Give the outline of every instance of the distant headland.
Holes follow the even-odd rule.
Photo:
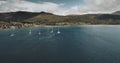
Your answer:
[[[111,14],[93,14],[77,15],[70,15],[64,16],[56,15],[51,13],[45,12],[30,12],[22,11],[18,11],[16,12],[12,12],[0,13],[0,29],[9,29],[22,28],[27,27],[40,26],[44,26],[48,25],[49,26],[53,26],[58,25],[56,26],[72,25],[120,25],[120,11],[115,12]]]

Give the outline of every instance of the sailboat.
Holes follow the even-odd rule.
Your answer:
[[[11,37],[15,36],[15,34],[16,33],[12,32],[10,34]]]
[[[13,37],[15,34],[13,33],[9,36]]]
[[[41,32],[37,33],[40,35],[41,35]]]
[[[52,30],[49,32],[52,33],[54,32],[52,27]]]
[[[29,35],[33,34],[32,33],[30,29],[29,31]]]
[[[57,34],[60,34],[61,33],[59,29],[59,26],[58,29]]]

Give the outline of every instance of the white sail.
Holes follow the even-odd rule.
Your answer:
[[[54,31],[52,27],[52,30],[49,32],[51,33],[55,32]]]
[[[32,33],[30,29],[29,31],[29,35],[33,34]]]
[[[60,34],[61,33],[59,29],[59,26],[58,29],[57,34]]]
[[[41,32],[39,32],[38,35],[41,35]]]

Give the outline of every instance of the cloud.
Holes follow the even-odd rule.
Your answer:
[[[89,5],[89,6],[88,10],[92,12],[111,12],[116,10],[120,10],[120,0],[84,0],[87,2],[85,3]]]
[[[115,11],[120,11],[120,0],[84,0],[84,5],[77,6],[73,7],[69,10],[66,12],[68,13],[72,12],[74,14],[73,12],[75,12],[75,14],[87,14],[88,13],[92,14],[95,13],[93,14],[98,13],[111,13]]]
[[[51,2],[40,2],[36,3],[25,0],[3,0],[1,1],[0,2],[0,12],[9,12],[20,11],[24,11],[37,12],[46,11],[44,12],[49,12],[60,15],[76,14],[80,14],[95,13],[110,13],[115,11],[120,10],[120,0],[84,0],[84,4],[83,5],[71,6],[71,8],[65,9],[65,5],[64,4],[60,4]]]
[[[35,3],[24,0],[7,0],[3,1],[0,1],[0,12],[9,12],[22,11],[26,11],[35,12],[39,12],[43,11],[48,12],[56,13],[56,12],[61,10],[61,6],[64,4],[58,4],[50,2],[41,2]]]

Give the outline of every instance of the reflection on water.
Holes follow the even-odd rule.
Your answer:
[[[48,27],[32,28],[28,28],[13,30],[8,30],[0,31],[0,63],[119,63],[120,61],[120,39],[120,26],[70,26],[66,27]]]

